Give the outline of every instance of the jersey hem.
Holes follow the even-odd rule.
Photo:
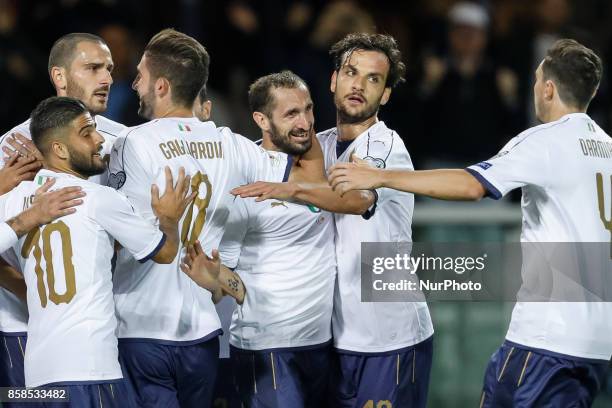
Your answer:
[[[35,381],[28,383],[26,380],[26,387],[29,388],[47,386],[79,385],[88,385],[95,384],[112,383],[119,382],[124,379],[120,370],[118,376],[112,376],[112,378],[104,378],[85,380],[72,380],[68,379],[52,380],[47,379],[45,380]]]
[[[332,345],[332,338],[322,343],[318,343],[314,344],[298,346],[280,347],[267,348],[259,349],[253,349],[241,347],[236,346],[230,343],[230,356],[232,351],[236,351],[238,353],[257,353],[280,352],[296,352],[305,351],[323,348],[327,347]]]
[[[27,337],[27,331],[20,331],[12,332],[0,330],[0,336],[11,337]]]
[[[151,338],[131,337],[120,337],[118,340],[119,343],[152,343],[164,345],[177,346],[189,346],[205,342],[223,334],[223,329],[218,329],[200,338],[192,340],[172,340]]]
[[[537,347],[532,345],[527,345],[528,342],[515,341],[506,337],[504,343],[510,346],[530,351],[534,351],[541,354],[564,359],[587,362],[590,363],[599,363],[603,362],[607,363],[610,359],[610,355],[576,353],[568,354],[568,351],[557,347],[554,351],[550,347],[546,348]]]
[[[370,351],[356,350],[352,348],[345,348],[339,345],[334,345],[335,351],[341,354],[361,355],[368,356],[381,356],[394,354],[404,352],[409,350],[423,343],[433,341],[433,333],[428,336],[428,337],[409,344],[400,345],[396,348]]]
[[[125,378],[121,377],[116,379],[100,380],[76,381],[65,381],[49,383],[35,386],[33,387],[42,387],[40,386],[49,387],[73,386],[78,385],[88,385],[105,384],[120,383]]]

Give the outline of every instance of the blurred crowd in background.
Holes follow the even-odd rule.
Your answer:
[[[171,27],[195,36],[212,55],[208,94],[213,103],[213,120],[219,125],[226,125],[250,138],[258,139],[259,133],[251,119],[247,104],[247,86],[259,76],[288,68],[304,78],[310,86],[315,108],[316,129],[320,131],[335,125],[335,112],[329,86],[332,67],[328,52],[331,45],[348,33],[357,31],[390,33],[398,40],[407,68],[406,82],[394,90],[390,103],[382,109],[380,117],[404,139],[417,168],[467,164],[494,155],[510,137],[535,123],[532,98],[533,73],[549,46],[558,38],[571,37],[598,51],[608,68],[612,58],[612,2],[607,0],[495,0],[472,2],[448,0],[369,1],[229,0],[0,0],[0,72],[3,84],[0,94],[0,125],[4,131],[23,121],[39,101],[53,93],[47,74],[47,56],[52,43],[63,34],[70,32],[93,32],[108,41],[115,62],[109,107],[105,116],[130,126],[144,121],[137,116],[138,100],[131,86],[138,60],[148,39],[162,28]],[[612,101],[607,70],[599,92],[588,113],[609,132],[612,125]]]

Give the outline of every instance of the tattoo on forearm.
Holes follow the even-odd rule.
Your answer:
[[[233,276],[228,278],[228,288],[233,291],[236,292],[240,291],[239,290],[240,282],[239,278]]]

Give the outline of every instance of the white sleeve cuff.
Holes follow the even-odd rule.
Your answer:
[[[13,246],[18,242],[18,238],[14,230],[5,222],[0,224],[0,252],[4,252]]]

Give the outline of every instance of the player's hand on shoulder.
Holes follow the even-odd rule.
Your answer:
[[[213,250],[210,258],[204,252],[199,242],[197,240],[195,244],[188,246],[185,257],[182,260],[180,267],[182,271],[201,287],[206,289],[214,293],[219,291],[220,285],[218,279],[220,272],[220,268],[221,264],[218,250]]]
[[[76,207],[83,203],[82,198],[87,194],[78,186],[66,187],[50,192],[49,189],[55,184],[55,179],[50,178],[36,191],[32,206],[28,209],[31,211],[37,225],[46,224],[56,219],[76,212]]]
[[[36,174],[43,164],[33,156],[21,156],[19,152],[14,152],[9,155],[5,162],[5,166],[0,171],[0,194],[4,194],[10,191],[23,181],[33,180]]]
[[[6,139],[8,146],[3,146],[3,151],[7,156],[11,156],[15,152],[19,153],[20,156],[24,157],[28,157],[32,156],[38,161],[42,164],[43,160],[43,156],[42,155],[33,142],[33,141],[18,132],[13,133]]]
[[[178,176],[175,185],[170,167],[165,166],[165,190],[162,196],[159,195],[159,188],[155,183],[151,187],[151,206],[156,216],[160,219],[166,219],[175,222],[179,221],[188,205],[194,201],[198,191],[194,191],[189,195],[191,177],[186,175],[183,167],[179,168]]]

